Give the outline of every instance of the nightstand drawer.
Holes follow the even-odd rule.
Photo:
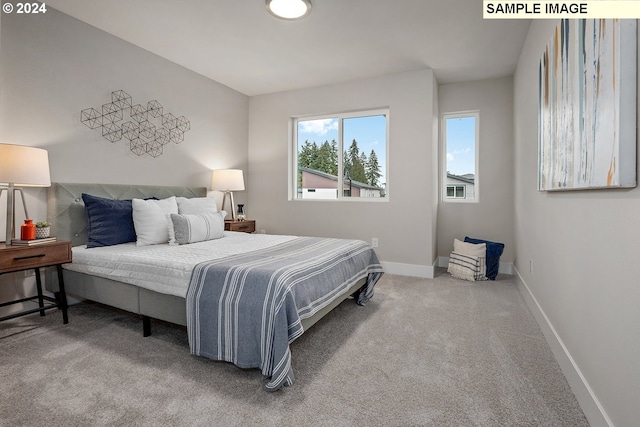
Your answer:
[[[251,233],[255,232],[255,220],[247,220],[243,221],[225,221],[225,230],[230,231],[242,232]]]
[[[20,246],[13,246],[5,247],[0,253],[0,273],[4,273],[14,271],[59,264],[71,262],[72,256],[69,242],[62,241],[26,247]]]

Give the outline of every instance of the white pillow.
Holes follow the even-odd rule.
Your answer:
[[[457,239],[454,239],[454,247],[453,251],[462,254],[481,257],[486,257],[486,243],[479,244],[475,244],[461,241]]]
[[[472,257],[476,257],[480,259],[479,264],[479,271],[475,274],[476,278],[475,280],[487,280],[486,273],[486,243],[479,244],[475,244],[461,241],[457,239],[454,239],[454,247],[453,252],[458,254],[465,255]]]
[[[219,211],[214,213],[194,214],[170,214],[170,219],[172,223],[174,231],[174,239],[170,244],[180,244],[180,245],[221,238],[224,234],[224,219],[226,215],[226,211]]]
[[[133,220],[137,238],[136,245],[141,246],[165,243],[169,242],[169,230],[167,222],[168,215],[178,213],[178,207],[175,196],[166,199],[158,200],[154,200],[132,199]]]
[[[448,267],[447,271],[454,277],[460,279],[471,281],[481,280],[486,280],[486,276],[484,279],[480,278],[485,274],[480,274],[483,264],[486,271],[486,266],[484,263],[484,258],[476,256],[462,254],[454,251],[450,254]]]
[[[179,197],[175,197],[178,205],[178,214],[193,214],[212,213],[217,211],[216,202],[214,198],[204,197],[191,198]]]

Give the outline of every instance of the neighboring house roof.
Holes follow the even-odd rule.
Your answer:
[[[459,180],[470,184],[474,184],[474,181],[475,177],[473,174],[457,175],[447,172],[447,177],[453,179]]]
[[[337,182],[338,178],[337,176],[320,171],[304,167],[300,167],[299,170],[305,172],[309,173],[325,178],[333,180]],[[364,183],[355,180],[351,180],[351,185],[358,188],[378,190],[382,190],[382,188]]]

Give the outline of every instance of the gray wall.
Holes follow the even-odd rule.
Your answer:
[[[49,150],[52,179],[58,181],[75,181],[148,184],[182,184],[209,185],[211,168],[230,167],[247,168],[247,131],[248,97],[233,90],[59,12],[49,7],[45,15],[2,14],[2,91],[0,101],[0,139],[6,142],[42,147]],[[99,108],[110,100],[111,91],[122,89],[132,95],[134,103],[145,103],[150,100],[158,100],[167,112],[186,116],[191,122],[191,130],[186,132],[184,142],[165,146],[165,153],[156,159],[146,155],[139,157],[131,152],[126,139],[112,144],[102,137],[99,131],[90,129],[80,122],[80,110],[90,107]]]
[[[42,147],[49,151],[52,181],[79,182],[210,186],[212,168],[241,168],[247,171],[248,97],[48,7],[46,14],[29,15],[1,14],[2,23],[0,37],[0,142]],[[111,92],[120,89],[127,91],[136,103],[158,100],[167,112],[188,117],[192,129],[186,132],[184,142],[165,146],[164,154],[156,159],[146,155],[139,157],[131,152],[127,139],[112,144],[102,137],[99,131],[90,129],[80,122],[80,110],[91,107],[98,108],[109,101]],[[46,218],[45,189],[29,189],[26,194],[31,216],[38,220]],[[15,287],[2,286],[0,300],[11,299],[14,290],[20,290],[22,278],[3,275],[0,280],[18,283]],[[0,214],[0,237],[4,240],[5,216],[3,210]],[[247,200],[246,192],[238,192],[235,200],[241,203]],[[18,222],[22,222],[22,208],[17,208]],[[6,206],[6,197],[1,196],[0,207]]]
[[[566,192],[537,192],[537,88],[539,60],[556,22],[533,20],[514,76],[515,202],[516,268],[523,282],[523,290],[583,408],[594,426],[611,424],[619,427],[637,425],[640,414],[640,334],[638,330],[640,323],[640,264],[634,258],[640,254],[640,189]],[[529,267],[530,259],[533,263],[533,272]]]
[[[435,251],[434,179],[433,171],[437,164],[437,145],[433,139],[434,131],[432,117],[437,116],[437,99],[435,79],[430,69],[341,84],[252,97],[250,101],[249,142],[250,177],[247,185],[250,203],[247,207],[249,215],[259,219],[258,229],[265,229],[268,233],[344,237],[371,241],[371,237],[379,237],[378,255],[392,271],[418,275],[432,274]],[[289,186],[291,117],[307,115],[377,108],[390,107],[388,163],[389,200],[373,202],[353,201],[311,201],[289,200]]]
[[[439,98],[440,114],[473,110],[479,110],[479,165],[477,173],[480,189],[479,203],[463,203],[441,202],[439,206],[438,225],[438,255],[447,257],[453,249],[453,238],[463,239],[466,235],[504,243],[505,249],[500,261],[511,264],[515,256],[515,241],[513,237],[513,193],[514,189],[513,146],[513,81],[511,77],[455,84],[439,85]],[[441,154],[439,169],[441,174],[445,166]],[[445,149],[441,140],[441,153]],[[438,192],[442,196],[442,185]]]

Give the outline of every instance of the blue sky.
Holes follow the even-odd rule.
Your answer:
[[[386,183],[386,117],[378,115],[377,116],[350,118],[344,119],[344,144],[343,151],[348,149],[354,139],[357,141],[360,151],[365,153],[368,158],[372,148],[376,153],[382,175],[379,182]],[[302,146],[307,139],[311,142],[315,142],[319,145],[326,141],[338,140],[338,119],[323,119],[317,120],[302,121],[298,122],[298,147]]]
[[[447,167],[447,171],[453,174],[462,175],[469,173],[475,174],[475,117],[471,116],[464,117],[446,118],[446,131]]]

